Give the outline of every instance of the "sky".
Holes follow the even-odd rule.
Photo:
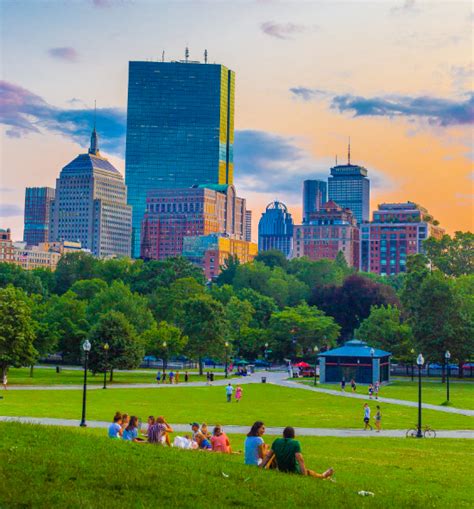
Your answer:
[[[474,16],[471,2],[402,0],[369,2],[245,0],[184,1],[138,0],[0,0],[1,45],[0,120],[0,228],[11,228],[14,240],[22,239],[24,192],[26,186],[54,186],[61,168],[88,148],[95,99],[101,152],[124,174],[125,127],[129,60],[161,60],[163,50],[166,60],[182,59],[187,45],[192,60],[202,60],[206,48],[211,62],[222,63],[236,72],[235,183],[239,195],[246,198],[253,215],[253,237],[256,241],[258,219],[268,203],[276,199],[285,202],[297,223],[301,220],[302,180],[327,177],[337,155],[339,163],[347,161],[347,142],[351,137],[351,162],[367,167],[371,181],[371,211],[384,202],[414,201],[426,207],[448,232],[473,230],[474,90],[473,36]]]

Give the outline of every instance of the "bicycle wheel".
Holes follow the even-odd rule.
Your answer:
[[[431,429],[426,429],[424,432],[424,437],[427,438],[434,438],[436,437],[436,433],[435,430]]]
[[[408,429],[406,433],[406,437],[411,438],[416,438],[417,434],[417,429]]]

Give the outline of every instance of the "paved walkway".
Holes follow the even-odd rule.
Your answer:
[[[406,430],[383,430],[380,432],[371,432],[358,429],[301,428],[295,428],[297,436],[314,436],[337,437],[375,437],[406,438]],[[16,417],[0,416],[0,422],[14,422],[36,424],[57,426],[78,427],[80,422],[79,420],[48,418],[22,417]],[[474,432],[469,430],[445,430],[441,431],[437,431],[437,437],[442,438],[469,439],[474,439]],[[249,432],[250,426],[224,425],[225,431],[230,434],[243,434]],[[87,421],[88,427],[106,429],[110,424],[109,422],[99,421]],[[190,426],[187,424],[171,424],[175,432],[186,433],[190,433]],[[266,435],[281,435],[284,427],[266,427]],[[210,429],[214,425],[209,425]]]

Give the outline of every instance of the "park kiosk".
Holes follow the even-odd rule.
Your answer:
[[[360,384],[373,384],[377,382],[384,383],[389,382],[390,374],[390,361],[391,353],[386,351],[371,347],[366,342],[354,339],[347,342],[342,346],[319,354],[320,379],[320,383],[340,383],[343,379],[348,383],[353,379]]]

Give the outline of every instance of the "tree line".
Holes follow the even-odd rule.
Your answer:
[[[401,362],[413,362],[412,350],[421,351],[430,362],[442,362],[445,350],[450,350],[454,361],[462,363],[474,356],[474,289],[473,234],[457,232],[453,237],[446,236],[440,240],[429,239],[425,244],[426,255],[409,256],[406,273],[387,277],[357,272],[347,266],[342,253],[334,260],[311,261],[305,258],[288,260],[278,251],[261,252],[252,263],[240,264],[236,257],[227,259],[218,278],[211,284],[205,281],[202,270],[181,257],[158,261],[131,260],[127,258],[100,260],[82,252],[65,254],[60,260],[55,273],[45,269],[26,271],[13,264],[0,264],[0,366],[4,372],[11,366],[31,366],[40,357],[59,352],[66,363],[80,363],[84,339],[91,341],[90,367],[93,372],[103,371],[107,365],[112,379],[114,369],[131,369],[139,366],[145,355],[168,359],[185,358],[197,361],[202,372],[203,360],[208,357],[223,361],[226,356],[254,360],[268,356],[270,360],[312,357],[314,346],[323,351],[354,337],[389,351]],[[110,346],[106,353],[103,347],[105,342]]]

